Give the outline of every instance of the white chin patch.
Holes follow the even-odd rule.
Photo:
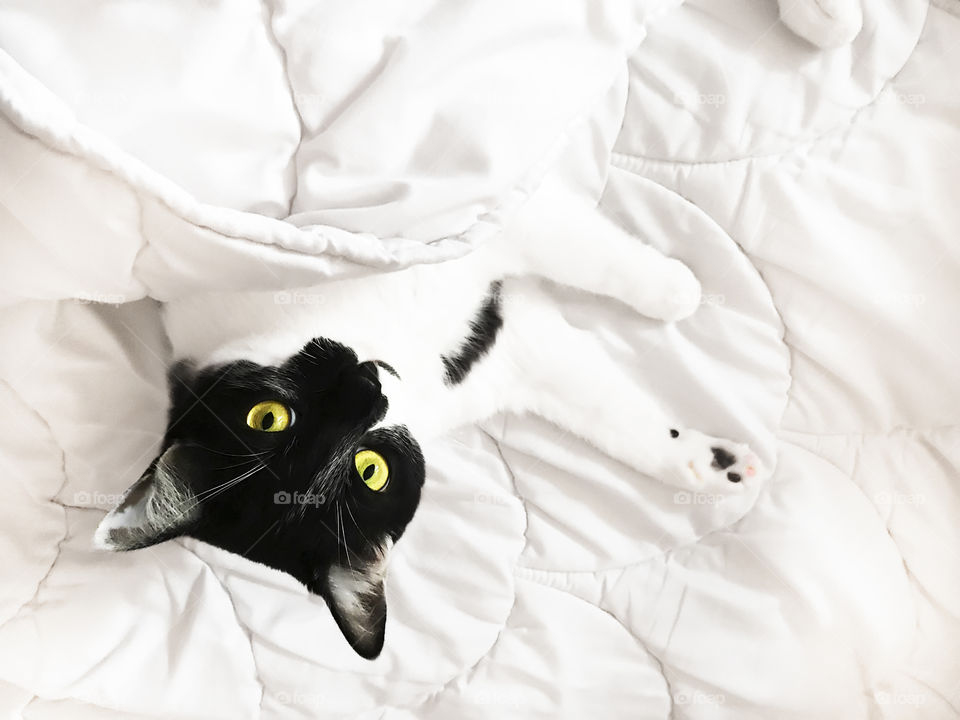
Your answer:
[[[340,609],[351,622],[361,622],[364,615],[364,598],[372,593],[381,592],[385,575],[389,551],[394,543],[388,538],[377,551],[375,560],[363,568],[353,569],[335,565],[330,568],[329,587],[334,600]]]

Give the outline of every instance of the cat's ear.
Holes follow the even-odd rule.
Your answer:
[[[331,565],[323,595],[334,619],[351,647],[361,656],[367,659],[375,659],[380,653],[384,644],[386,616],[387,612],[384,585],[387,557],[391,545],[389,541],[367,561],[351,560],[352,566]]]
[[[124,493],[118,506],[109,512],[100,523],[94,535],[94,544],[102,549],[123,551],[146,547],[180,535],[195,518],[197,507],[192,494],[184,479],[189,474],[192,464],[189,451],[175,443],[156,459],[136,482]]]

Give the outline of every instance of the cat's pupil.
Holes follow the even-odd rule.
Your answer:
[[[376,470],[376,464],[372,464],[366,467],[362,476],[365,481],[370,479],[374,474]]]
[[[273,425],[274,421],[274,414],[271,412],[266,413],[261,420],[261,428],[264,430],[268,430]]]

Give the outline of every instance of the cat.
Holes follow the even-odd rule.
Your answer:
[[[95,542],[104,549],[131,550],[186,535],[288,573],[325,600],[345,639],[361,657],[376,658],[384,644],[386,611],[384,580],[390,550],[414,516],[426,476],[421,441],[501,412],[533,412],[574,433],[638,471],[677,487],[700,490],[759,480],[763,467],[747,446],[684,428],[666,416],[650,393],[611,361],[589,333],[568,325],[550,299],[545,283],[559,283],[615,298],[645,315],[672,323],[694,312],[700,301],[700,285],[686,265],[642,244],[582,199],[556,190],[537,192],[498,237],[460,259],[362,278],[339,280],[293,292],[208,293],[167,303],[164,319],[177,361],[170,372],[170,410],[160,454],[97,528]]]

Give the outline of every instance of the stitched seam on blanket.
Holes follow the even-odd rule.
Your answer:
[[[643,164],[655,164],[674,165],[683,167],[712,166],[744,162],[744,161],[781,158],[804,148],[808,149],[825,139],[841,134],[849,130],[865,112],[874,107],[895,80],[909,63],[924,32],[929,15],[922,25],[913,47],[906,57],[902,66],[892,75],[884,81],[876,95],[864,105],[855,111],[846,121],[826,130],[811,138],[804,139],[781,151],[752,155],[748,155],[718,160],[692,161],[650,157],[630,153],[612,152],[610,164],[639,174],[638,168]]]
[[[517,571],[524,568],[519,562],[519,553],[514,564],[514,574],[513,599],[510,607],[491,645],[468,667],[458,672],[434,689],[413,699],[410,703],[397,706],[390,706],[396,709],[412,709],[416,707],[422,707],[434,700],[443,692],[457,682],[472,674],[488,660],[490,655],[500,642],[507,628],[507,624],[516,607],[517,601],[517,590],[516,585]],[[527,544],[528,516],[526,505],[518,490],[515,475],[507,460],[503,455],[499,440],[486,430],[481,427],[481,431],[491,439],[511,480],[516,495],[521,502],[524,512],[524,525],[522,533],[523,542],[520,551],[522,553]],[[505,413],[502,418],[501,431],[500,436],[504,434],[508,418]]]
[[[516,608],[517,602],[516,573],[514,576],[513,597],[512,603],[496,636],[490,646],[478,657],[476,661],[466,668],[460,671],[433,690],[416,698],[410,703],[397,707],[397,709],[406,709],[421,708],[433,701],[443,692],[462,679],[466,679],[473,674],[489,660],[492,652],[499,644],[507,630],[507,624]]]
[[[4,680],[15,687],[30,693],[34,696],[20,709],[20,718],[25,717],[24,710],[39,701],[47,703],[52,703],[65,701],[82,703],[87,709],[95,709],[106,710],[112,713],[122,713],[124,718],[131,720],[141,720],[147,718],[160,718],[160,720],[169,720],[169,715],[163,715],[138,712],[131,714],[129,710],[116,706],[112,706],[94,702],[74,696],[61,697],[57,696],[46,696],[40,695],[16,682]]]
[[[137,205],[138,217],[137,227],[139,235],[140,245],[134,257],[130,267],[129,272],[131,279],[136,280],[141,283],[145,292],[149,290],[145,284],[137,278],[137,270],[142,256],[150,246],[147,237],[145,219],[145,208],[143,199],[140,193],[136,188],[132,188],[134,197]]]
[[[61,457],[61,467],[62,481],[56,493],[49,499],[50,503],[61,506],[63,516],[64,532],[61,538],[57,543],[54,557],[44,575],[38,580],[36,588],[29,598],[4,622],[0,623],[1,627],[18,615],[29,605],[35,601],[42,587],[50,575],[60,556],[63,543],[66,539],[68,530],[66,512],[62,505],[56,500],[56,496],[62,492],[67,483],[66,466],[66,454],[46,418],[37,411],[35,407],[26,401],[21,394],[12,384],[5,380],[0,380],[3,384],[7,386],[10,390],[25,407],[30,409],[44,425],[51,438],[59,449]]]
[[[781,437],[781,441],[787,443],[824,461],[841,473],[864,497],[876,513],[901,561],[906,579],[910,588],[914,604],[913,610],[915,618],[919,618],[918,587],[924,587],[915,580],[911,583],[911,578],[917,578],[910,570],[903,552],[892,534],[887,521],[874,499],[869,496],[864,488],[854,479],[862,447],[857,448],[853,468],[848,471],[843,469],[834,461],[810,447],[796,443]]]
[[[329,236],[317,225],[306,231],[286,221],[236,210],[230,212],[257,217],[259,221],[272,223],[288,237],[256,237],[236,235],[211,225],[198,218],[205,207],[208,211],[221,212],[223,208],[199,202],[189,195],[189,208],[183,211],[163,193],[136,180],[126,167],[120,168],[112,160],[92,151],[84,145],[72,148],[63,143],[55,144],[31,128],[24,127],[25,118],[3,93],[3,88],[0,84],[0,115],[17,134],[38,143],[51,152],[64,157],[77,160],[118,180],[132,192],[149,198],[166,208],[173,216],[191,225],[208,231],[229,240],[250,243],[297,256],[329,256],[367,268],[389,267],[396,259],[391,256],[384,262],[376,258],[359,257],[349,246],[335,249]],[[480,220],[462,233],[421,244],[448,243],[470,246],[474,243],[468,236],[488,222]],[[305,241],[309,239],[322,241],[323,247],[309,250],[289,246],[291,237]],[[431,259],[436,262],[457,257],[461,254],[452,249],[449,256]],[[428,262],[430,258],[415,258],[407,263]],[[380,239],[384,241],[395,240],[413,242],[401,237]],[[71,138],[74,145],[78,145],[76,138]]]
[[[206,230],[226,239],[249,242],[274,249],[279,252],[284,252],[300,255],[337,254],[324,247],[315,253],[308,253],[287,247],[279,242],[242,236],[232,235],[220,229],[210,226],[199,220],[192,219],[179,211],[164,198],[147,188],[142,187],[126,176],[117,172],[112,168],[93,161],[88,156],[63,148],[52,145],[43,138],[36,135],[11,122],[11,127],[19,134],[41,144],[45,148],[58,155],[78,160],[93,168],[117,179],[139,198],[146,196],[162,205],[176,217],[196,227]],[[319,231],[310,232],[329,242],[328,238]],[[281,223],[285,221],[258,216],[263,219]],[[291,228],[296,229],[294,226],[287,224]],[[347,256],[339,256],[349,260]],[[9,123],[10,117],[5,118]],[[4,98],[0,97],[0,103]]]
[[[311,253],[287,247],[285,238],[262,238],[232,235],[203,223],[195,215],[204,208],[215,212],[221,208],[200,202],[188,193],[179,189],[190,207],[178,208],[165,193],[137,181],[126,164],[120,165],[116,160],[82,143],[73,134],[65,141],[50,138],[46,128],[38,125],[21,110],[0,85],[0,110],[12,127],[20,134],[33,139],[57,154],[74,158],[116,177],[135,192],[142,191],[160,203],[175,215],[189,223],[231,239],[279,248],[301,255],[330,255],[367,267],[378,267],[376,258],[359,257],[348,247],[334,248],[330,237],[314,226],[307,232],[287,221],[256,215],[261,219],[275,222],[292,236],[320,237],[326,246]],[[609,84],[587,99],[539,159],[524,172],[521,181],[505,191],[501,202],[481,215],[461,232],[417,243],[422,246],[432,246],[442,243],[476,244],[469,239],[488,225],[500,226],[487,219],[499,213],[507,214],[519,207],[535,188],[528,186],[532,178],[540,178],[567,143],[577,126],[586,121],[618,77],[618,72],[612,72]],[[647,23],[638,28],[637,35],[623,44],[623,61],[641,43],[647,33]],[[380,240],[416,242],[401,235]],[[650,23],[670,8],[662,8],[660,12],[647,19]],[[116,154],[122,159],[128,156],[117,148]],[[113,147],[112,141],[105,137],[105,141]],[[285,70],[284,77],[291,86]],[[144,165],[150,173],[156,172]]]
[[[221,588],[234,613],[234,617],[238,625],[248,640],[255,679],[259,686],[260,694],[258,709],[262,715],[262,706],[265,693],[265,687],[256,658],[253,646],[252,632],[241,620],[231,593],[224,584],[208,562],[192,549],[177,540],[178,545],[191,554],[202,564],[206,567],[209,573],[217,582]]]
[[[176,217],[191,225],[209,231],[229,240],[250,243],[301,256],[313,256],[328,255],[363,267],[374,268],[390,266],[393,256],[385,264],[376,259],[358,257],[350,248],[333,249],[330,237],[317,225],[306,231],[287,221],[237,210],[227,209],[231,212],[255,217],[259,220],[274,223],[287,234],[302,239],[320,239],[325,243],[323,247],[310,251],[289,247],[289,240],[285,238],[253,237],[232,234],[220,228],[214,227],[195,216],[205,208],[216,213],[224,208],[199,202],[189,195],[189,210],[181,210],[165,195],[136,181],[125,168],[120,168],[109,159],[84,147],[67,147],[63,144],[55,144],[31,128],[24,127],[25,116],[11,104],[0,84],[0,118],[5,119],[15,132],[38,143],[57,155],[78,160],[117,179],[135,193],[142,193],[161,205]],[[461,233],[433,239],[427,242],[414,241],[400,236],[378,239],[382,241],[402,241],[424,245],[437,245],[441,243],[461,244],[470,247],[476,243],[469,238],[491,222],[480,218]],[[407,264],[432,261],[437,262],[461,256],[453,251],[447,257],[414,259]],[[529,193],[516,187],[505,194],[526,197]],[[490,212],[494,212],[504,206],[517,206],[518,201],[505,202]],[[344,229],[344,233],[356,234]],[[76,145],[76,138],[71,138]]]
[[[902,425],[876,431],[861,431],[857,430],[830,432],[818,432],[782,427],[779,432],[814,437],[850,437],[854,436],[865,437],[887,437],[902,433],[931,434],[959,429],[960,423],[953,423],[927,427],[922,427],[907,425]]]
[[[520,182],[514,185],[503,194],[503,200],[496,206],[477,217],[477,221],[455,237],[464,237],[473,233],[477,227],[488,222],[485,218],[498,213],[509,213],[522,205],[536,189],[525,187],[525,182],[531,177],[539,178],[554,164],[556,159],[566,147],[570,138],[581,124],[589,121],[594,111],[618,81],[623,70],[623,66],[611,71],[608,84],[604,85],[596,95],[588,98],[579,109],[569,120],[566,126],[538,160],[525,171]],[[622,52],[622,62],[625,67],[630,58],[647,37],[650,25],[673,11],[682,4],[685,0],[675,0],[672,4],[666,3],[650,14],[637,29],[635,35],[624,41],[620,48]],[[432,244],[443,238],[439,238],[426,243]]]
[[[296,100],[296,96],[290,76],[287,51],[277,37],[273,23],[276,10],[275,4],[269,0],[262,0],[262,5],[264,16],[264,29],[268,39],[278,54],[281,62],[283,78],[286,84],[293,110],[298,120],[300,132],[296,146],[293,150],[288,161],[288,172],[292,174],[293,183],[287,205],[286,215],[290,217],[299,189],[299,183],[298,160],[301,147],[306,133],[306,129],[303,118]]]
[[[744,156],[719,160],[701,161],[688,161],[649,157],[633,154],[614,152],[611,159],[612,164],[625,163],[624,168],[636,172],[630,165],[634,164],[639,165],[644,163],[673,165],[689,167],[719,165],[742,162],[756,159],[781,158],[804,147],[808,148],[827,138],[845,132],[854,125],[863,113],[876,105],[879,100],[908,65],[924,32],[929,16],[928,12],[911,51],[907,55],[902,66],[884,81],[876,95],[867,103],[854,112],[846,121],[811,138],[801,140],[792,146],[778,152]]]
[[[956,0],[930,0],[930,4],[935,7],[955,17],[960,18],[960,1]]]
[[[668,718],[674,718],[675,708],[674,694],[671,682],[667,675],[664,662],[635,631],[609,609],[594,603],[575,593],[545,581],[537,575],[558,575],[579,574],[535,569],[530,568],[525,570],[520,577],[527,580],[563,593],[611,617],[636,643],[644,652],[648,656],[654,660],[657,664],[667,690],[668,699],[670,704]],[[597,577],[598,572],[608,572],[604,571],[588,571],[587,573],[599,581]],[[625,568],[618,568],[613,571],[622,573]]]
[[[235,236],[207,225],[192,216],[196,215],[198,209],[205,207],[215,211],[222,208],[199,202],[180,188],[192,207],[185,213],[163,193],[136,180],[129,167],[117,165],[113,158],[109,158],[81,143],[72,135],[69,142],[57,142],[44,136],[44,128],[31,121],[13,102],[0,84],[0,109],[5,120],[19,134],[41,144],[45,148],[58,155],[78,160],[117,179],[135,192],[141,191],[165,207],[176,216],[191,224],[233,239],[290,250],[299,254],[308,254],[301,250],[293,250],[277,241],[261,238]],[[319,237],[329,245],[330,239],[323,231],[315,227],[307,232],[283,220],[241,211],[231,210],[236,213],[255,215],[258,219],[275,223],[289,233]],[[337,256],[339,254],[323,247],[317,254],[326,253]],[[346,254],[339,256],[350,259]]]

